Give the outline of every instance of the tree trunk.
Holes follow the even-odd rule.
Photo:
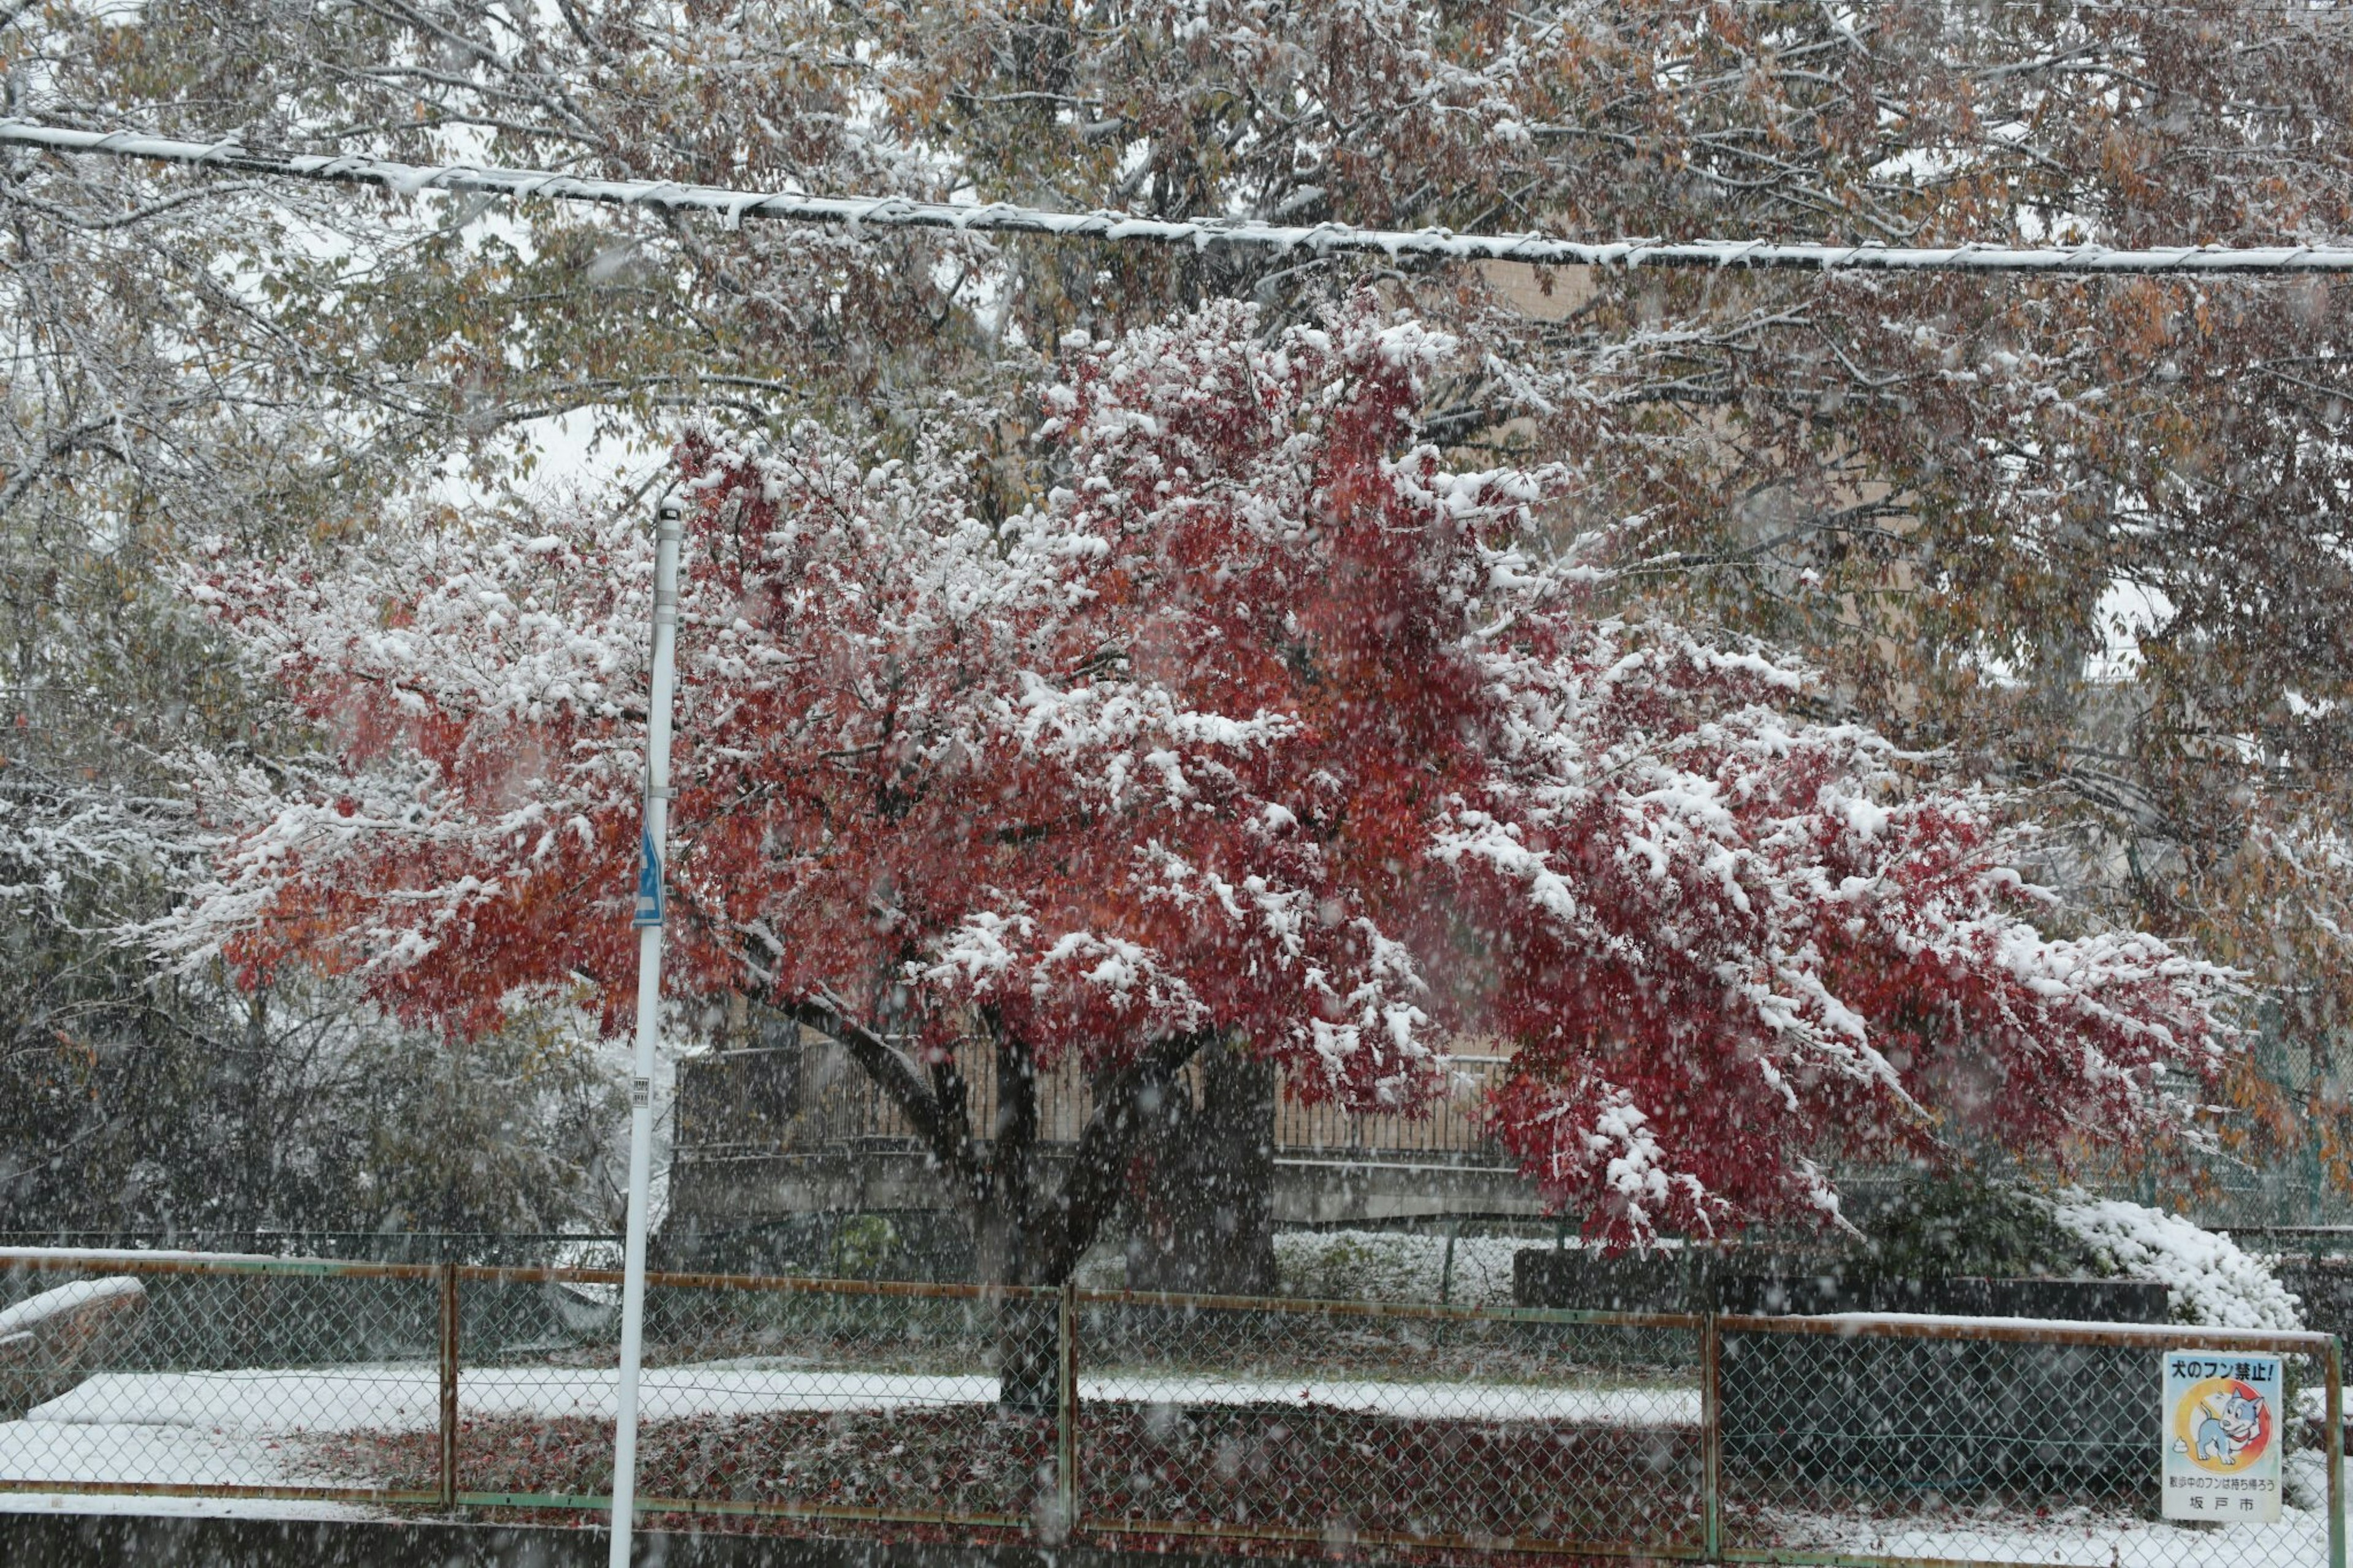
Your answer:
[[[970,1125],[971,1089],[951,1060],[923,1066],[828,1002],[781,1004],[782,1012],[840,1042],[854,1061],[897,1104],[930,1153],[972,1233],[978,1282],[996,1287],[1050,1287],[1064,1284],[1123,1198],[1132,1156],[1147,1121],[1144,1104],[1167,1100],[1159,1087],[1173,1082],[1186,1062],[1218,1039],[1210,1033],[1155,1037],[1124,1066],[1104,1070],[1092,1082],[1092,1110],[1071,1148],[1060,1184],[1048,1196],[1039,1192],[1037,1066],[1032,1049],[985,1009],[980,1020],[996,1049],[997,1110],[984,1142]],[[1000,1403],[1008,1409],[1046,1412],[1056,1407],[1059,1391],[1059,1304],[1051,1298],[999,1298],[994,1303]],[[1264,1072],[1264,1088],[1242,1112],[1250,1131],[1231,1144],[1238,1155],[1271,1161],[1271,1071],[1240,1063],[1243,1077],[1220,1076],[1219,1084],[1254,1082],[1248,1071]],[[1246,1236],[1252,1224],[1245,1207],[1229,1205],[1228,1228]],[[1270,1247],[1262,1278],[1272,1280]],[[1220,1088],[1221,1105],[1236,1091]]]
[[[1180,1075],[1173,1074],[1148,1092],[1143,1154],[1151,1170],[1128,1244],[1127,1279],[1130,1288],[1210,1294],[1266,1295],[1276,1288],[1271,1204],[1274,1125],[1275,1076],[1273,1067],[1227,1045],[1202,1053],[1198,1105]]]
[[[1034,1277],[1040,1254],[1035,1162],[1039,1121],[1036,1063],[1026,1044],[1002,1029],[997,1031],[996,1070],[997,1107],[985,1163],[976,1163],[970,1185],[976,1198],[972,1215],[976,1271],[983,1284],[1013,1289],[1041,1282]],[[994,1303],[1000,1408],[1027,1415],[1051,1414],[1059,1401],[1059,1315],[1055,1300],[1027,1296],[998,1298]]]
[[[974,1228],[976,1272],[983,1286],[1008,1289],[1007,1296],[992,1296],[987,1304],[993,1321],[996,1372],[999,1381],[999,1406],[1009,1413],[1041,1415],[1055,1411],[1059,1398],[1059,1304],[1054,1299],[1008,1294],[1029,1284],[1023,1263],[1027,1238],[1011,1215],[992,1205],[976,1215]]]
[[[983,1282],[1006,1286],[1063,1286],[1122,1201],[1134,1152],[1153,1121],[1149,1106],[1171,1103],[1166,1086],[1175,1083],[1185,1063],[1210,1042],[1207,1035],[1158,1039],[1131,1064],[1096,1078],[1091,1116],[1071,1148],[1060,1184],[1048,1196],[1039,1193],[1036,1140],[1039,1123],[1034,1062],[1024,1045],[1001,1037],[997,1064],[1000,1108],[987,1164],[970,1186],[976,1258]],[[1001,1403],[1006,1408],[1041,1413],[1055,1408],[1060,1371],[1058,1303],[1050,1297],[1000,1301],[997,1319]],[[1227,1047],[1217,1049],[1246,1070],[1219,1072],[1221,1105],[1247,1093],[1249,1066]],[[1271,1069],[1267,1071],[1267,1126],[1238,1143],[1261,1148],[1271,1136]],[[1271,1245],[1265,1278],[1271,1279]]]

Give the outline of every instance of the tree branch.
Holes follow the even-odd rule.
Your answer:
[[[948,1170],[960,1173],[970,1171],[970,1152],[955,1136],[962,1125],[962,1117],[947,1117],[918,1063],[881,1035],[852,1019],[834,999],[828,998],[776,1003],[776,1010],[840,1043],[866,1075],[890,1097],[930,1150]]]

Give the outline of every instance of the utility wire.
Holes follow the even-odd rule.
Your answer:
[[[720,215],[731,228],[748,219],[797,221],[876,228],[917,228],[1211,247],[1245,247],[1311,254],[1359,253],[1600,267],[2075,274],[2254,275],[2353,273],[2353,246],[2200,247],[2128,249],[2099,246],[2023,247],[1976,244],[1936,247],[1797,244],[1735,239],[1577,241],[1538,235],[1457,234],[1444,229],[1378,230],[1333,224],[1289,227],[1240,219],[1165,220],[1111,211],[1068,213],[1008,204],[955,205],[871,196],[827,197],[668,182],[602,180],[545,171],[472,164],[418,165],[364,156],[301,154],[248,149],[234,139],[211,143],[45,126],[18,119],[0,119],[0,143],[156,161],[310,181],[377,187],[406,195],[435,191],[519,198],[536,197],[670,212],[703,211]]]

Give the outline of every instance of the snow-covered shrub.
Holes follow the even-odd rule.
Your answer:
[[[2168,1286],[2173,1320],[2201,1326],[2259,1329],[2301,1328],[2298,1299],[2279,1283],[2265,1260],[2239,1247],[2226,1233],[2205,1230],[2185,1216],[2136,1204],[2073,1192],[2052,1204],[2052,1218],[2084,1243],[2094,1266],[2105,1274],[2158,1280]]]
[[[1925,1169],[1911,1174],[1874,1203],[1846,1211],[1866,1236],[1862,1256],[1849,1266],[1855,1271],[1889,1279],[1922,1280],[1959,1277],[2022,1278],[2069,1276],[2083,1271],[2084,1246],[2076,1235],[2056,1221],[2045,1198],[2015,1184],[1965,1169]]]

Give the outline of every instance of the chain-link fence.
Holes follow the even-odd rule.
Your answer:
[[[649,1279],[637,1492],[649,1512],[849,1521],[1001,1531],[1050,1528],[1065,1423],[1059,1397],[1061,1293],[880,1282],[656,1274]],[[565,1349],[478,1354],[461,1348],[455,1500],[465,1507],[604,1507],[611,1473],[615,1337],[609,1323]],[[583,1282],[610,1292],[618,1278],[606,1274]],[[413,1441],[406,1449],[414,1474],[425,1457]]]
[[[1765,1562],[2344,1565],[2337,1342],[2328,1335],[1897,1317],[1803,1318],[1481,1310],[670,1273],[649,1281],[638,1494],[649,1515],[921,1541],[1092,1540],[1106,1545],[1454,1558],[1500,1550],[1560,1556]],[[580,1517],[607,1505],[616,1385],[617,1275],[590,1270],[23,1250],[0,1252],[0,1491],[290,1497],[375,1509]],[[2277,1522],[2164,1518],[2161,1361],[2195,1352],[2233,1377],[2281,1358],[2274,1452],[2285,1455]]]
[[[1081,1527],[1131,1537],[1289,1541],[1316,1546],[1483,1548],[1694,1556],[1703,1542],[1701,1321],[1155,1295],[1076,1296]]]
[[[430,1267],[137,1254],[0,1252],[0,1490],[213,1495],[427,1504],[441,1500],[431,1480],[406,1483],[351,1469],[339,1458],[351,1432],[381,1424],[437,1432],[448,1404],[447,1342],[457,1328],[449,1271]]]
[[[2167,1568],[2224,1563],[2344,1563],[2340,1366],[2333,1335],[2143,1326],[1856,1315],[1817,1318],[1724,1316],[1715,1320],[1719,1503],[1726,1557],[1796,1561],[1996,1561]],[[2232,1392],[2249,1392],[2226,1376],[2206,1396],[2169,1403],[2164,1363],[2189,1352],[2199,1366],[2268,1383],[2271,1357],[2279,1362],[2271,1406],[2232,1427]],[[2166,1519],[2168,1469],[2232,1489],[2185,1499],[2201,1517]],[[2279,1466],[2277,1520],[2252,1523],[2266,1486],[2265,1448]]]

